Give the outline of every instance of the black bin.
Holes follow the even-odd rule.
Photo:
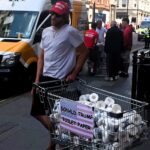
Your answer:
[[[146,118],[148,121],[148,125],[150,125],[150,50],[146,51],[143,51],[139,53],[138,51],[134,52],[133,55],[133,66],[132,83],[132,92],[131,94],[132,98],[147,102],[149,104],[146,108]]]

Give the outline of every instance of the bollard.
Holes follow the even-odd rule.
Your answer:
[[[136,52],[133,52],[133,59],[132,64],[133,62],[132,75],[132,86],[131,97],[134,99],[138,98],[136,97],[137,93],[137,55],[138,51],[134,51]]]

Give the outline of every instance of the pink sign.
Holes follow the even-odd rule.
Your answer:
[[[64,99],[63,98],[60,102],[61,110],[61,117],[60,124],[61,128],[67,129],[68,130],[73,133],[77,134],[77,135],[85,137],[90,139],[93,138],[93,134],[94,122],[93,116],[94,112],[93,113],[92,107],[87,106],[83,104],[81,104],[75,101],[71,101]]]

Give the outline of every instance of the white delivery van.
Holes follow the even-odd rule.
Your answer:
[[[0,0],[0,87],[8,85],[16,85],[20,82],[19,86],[26,84],[31,85],[31,84],[35,77],[37,62],[39,51],[39,42],[40,44],[42,30],[46,27],[50,26],[50,15],[49,10],[52,5],[59,0]],[[86,22],[88,22],[87,18],[87,14],[84,2],[84,0],[66,0],[66,2],[69,2],[71,6],[70,23],[75,27],[84,32],[87,26]]]

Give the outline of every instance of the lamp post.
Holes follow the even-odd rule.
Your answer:
[[[127,18],[129,15],[128,16],[129,13],[129,7],[128,9],[129,5],[129,0],[127,0]]]

